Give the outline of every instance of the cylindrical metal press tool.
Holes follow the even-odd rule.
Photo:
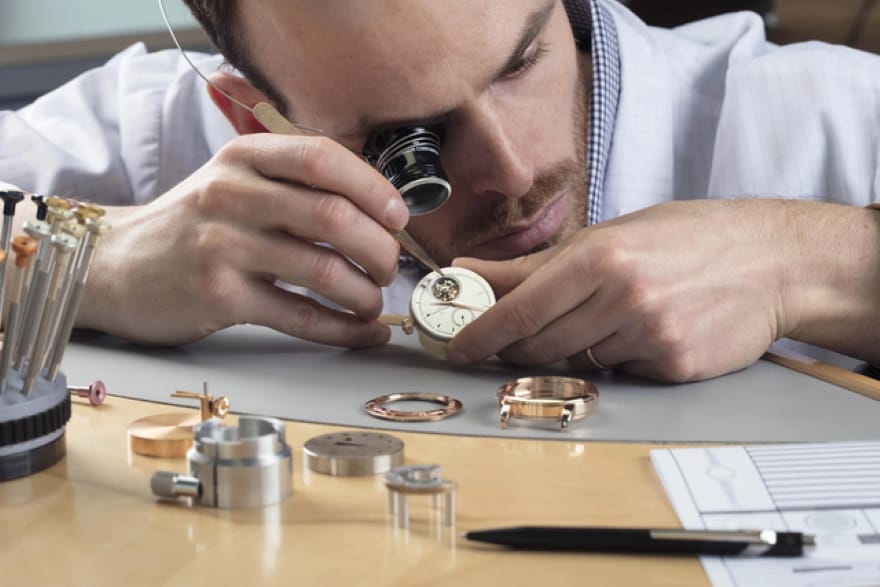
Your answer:
[[[199,505],[222,508],[258,507],[281,502],[292,494],[292,452],[285,440],[284,426],[281,421],[269,418],[239,417],[238,426],[229,426],[216,419],[207,420],[194,429],[194,444],[187,454],[190,472],[189,476],[167,471],[156,471],[151,480],[151,489],[155,495],[166,498],[191,497]]]

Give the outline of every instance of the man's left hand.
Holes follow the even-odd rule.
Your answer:
[[[766,208],[779,202],[699,201],[665,203],[581,230],[555,247],[509,261],[483,261],[464,257],[454,262],[486,277],[500,298],[497,304],[456,336],[447,349],[450,361],[460,363],[481,360],[496,354],[513,363],[547,364],[568,358],[577,367],[591,368],[585,353],[588,348],[599,363],[653,379],[668,381],[690,381],[712,377],[751,365],[784,331],[783,290],[789,255],[766,225]]]

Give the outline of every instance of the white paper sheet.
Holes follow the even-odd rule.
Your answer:
[[[654,467],[684,527],[690,529],[745,529],[766,528],[804,532],[816,536],[817,548],[800,558],[703,557],[701,560],[713,586],[751,586],[769,585],[781,587],[838,585],[855,586],[880,586],[880,442],[764,445],[652,450],[651,455]]]

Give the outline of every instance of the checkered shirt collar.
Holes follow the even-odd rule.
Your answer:
[[[586,186],[588,201],[587,225],[596,224],[601,219],[605,174],[611,147],[612,135],[620,95],[620,58],[616,26],[608,8],[599,0],[563,0],[572,28],[578,49],[583,51],[590,50],[592,62],[592,82],[587,151],[587,163]]]

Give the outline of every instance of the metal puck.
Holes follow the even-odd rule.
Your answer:
[[[404,460],[404,443],[396,437],[376,432],[346,431],[317,436],[307,441],[303,448],[305,463],[309,470],[322,474],[337,476],[361,476],[381,474],[401,465]]]

